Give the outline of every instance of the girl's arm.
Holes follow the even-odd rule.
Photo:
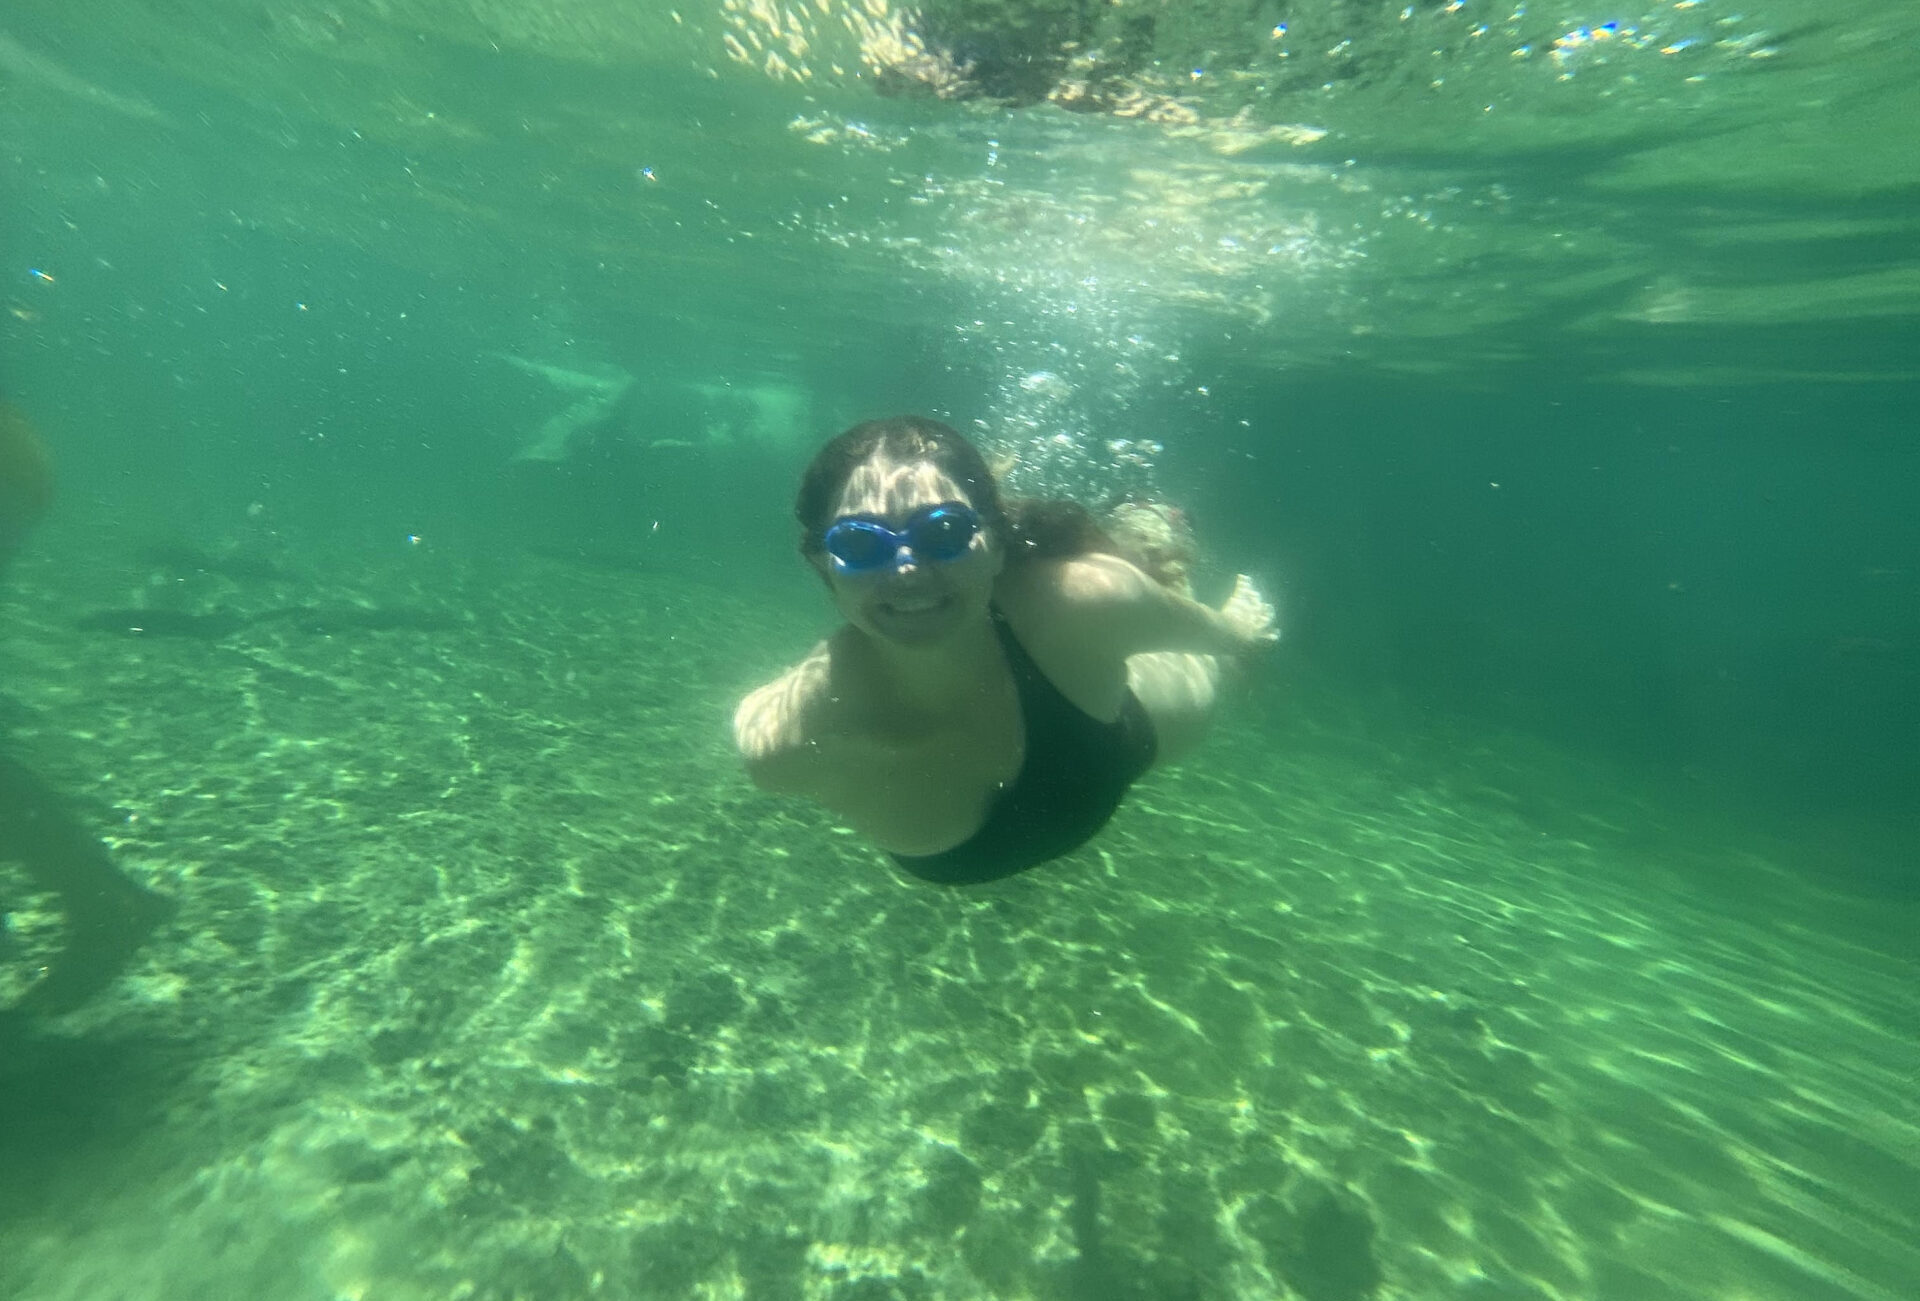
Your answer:
[[[1107,649],[1127,656],[1160,650],[1232,656],[1242,655],[1279,640],[1275,611],[1244,574],[1238,577],[1232,594],[1217,611],[1166,588],[1123,559],[1095,553],[1063,562],[1056,572],[1059,594],[1075,611],[1086,635]]]
[[[814,795],[820,778],[817,751],[808,734],[809,708],[822,689],[830,667],[825,643],[820,644],[804,661],[774,681],[751,692],[737,707],[733,722],[734,740],[750,778],[761,788],[775,793]]]

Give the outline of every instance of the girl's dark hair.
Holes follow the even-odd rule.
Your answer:
[[[1008,563],[1102,552],[1115,553],[1117,549],[1085,508],[1070,500],[1004,498],[988,464],[975,446],[951,426],[925,417],[905,416],[863,422],[838,435],[821,448],[803,475],[794,510],[801,529],[800,552],[811,561],[823,550],[823,534],[834,518],[833,511],[855,469],[878,454],[897,462],[922,461],[933,465],[959,485],[987,527],[998,532],[1005,546]]]

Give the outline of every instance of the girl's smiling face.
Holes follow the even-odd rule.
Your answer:
[[[982,526],[959,557],[949,560],[926,560],[903,547],[890,562],[868,570],[843,571],[825,554],[815,560],[828,580],[837,607],[849,623],[872,636],[903,645],[924,645],[937,642],[973,621],[987,617],[994,584],[1004,556],[989,527]],[[896,462],[878,455],[854,468],[836,505],[833,518],[870,518],[898,531],[917,513],[942,503],[962,502],[973,505],[964,489],[948,474],[925,461]]]

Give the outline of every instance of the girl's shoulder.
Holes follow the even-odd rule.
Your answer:
[[[1095,552],[1067,557],[1045,559],[1008,567],[996,584],[995,600],[1016,623],[1079,617],[1141,600],[1154,585],[1153,580],[1129,561],[1113,555]]]
[[[1033,562],[1003,576],[994,597],[1016,638],[1043,672],[1079,706],[1101,718],[1124,685],[1126,657],[1133,647],[1124,636],[1129,611],[1143,601],[1153,582],[1126,560],[1100,552]]]

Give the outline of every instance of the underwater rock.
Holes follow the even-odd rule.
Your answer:
[[[216,611],[204,614],[158,609],[135,608],[97,611],[76,619],[75,626],[80,630],[162,638],[176,638],[214,642],[232,636],[253,620],[231,611]]]
[[[172,575],[212,574],[239,582],[257,583],[283,580],[290,577],[281,566],[262,556],[251,554],[238,547],[210,549],[190,543],[161,543],[142,547],[135,553],[140,560]]]
[[[510,465],[555,466],[624,460],[643,454],[799,446],[812,439],[812,401],[806,390],[778,376],[716,376],[692,383],[681,379],[651,380],[611,365],[584,370],[511,354],[491,354],[514,368],[539,379],[571,400],[528,434],[509,458]]]
[[[1288,1285],[1308,1301],[1362,1301],[1376,1292],[1382,1277],[1373,1249],[1374,1225],[1368,1213],[1327,1191],[1312,1202],[1298,1219],[1291,1239],[1271,1262]]]

